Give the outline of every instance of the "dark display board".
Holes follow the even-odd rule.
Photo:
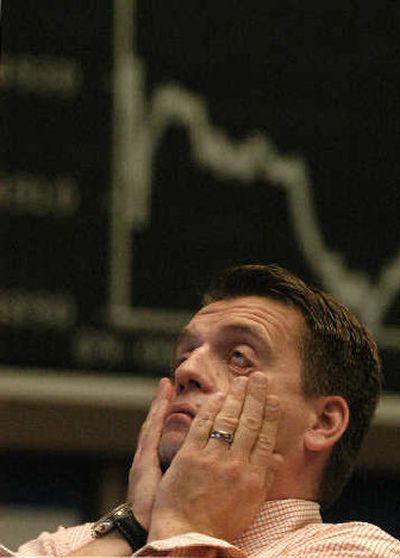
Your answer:
[[[248,262],[278,262],[330,292],[352,308],[374,331],[382,350],[388,389],[400,389],[400,159],[397,153],[399,131],[400,9],[396,2],[300,1],[278,0],[198,2],[188,1],[87,2],[67,1],[37,3],[15,0],[3,6],[4,64],[3,101],[6,138],[0,197],[1,227],[0,324],[2,329],[1,361],[8,364],[127,371],[155,374],[165,371],[176,331],[197,304],[198,294],[216,271],[230,264]]]

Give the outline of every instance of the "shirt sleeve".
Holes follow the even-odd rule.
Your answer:
[[[343,558],[400,558],[400,542],[379,528],[370,524],[358,522],[349,522],[343,524],[333,525],[325,530],[323,534],[313,537],[306,541],[297,548],[288,546],[288,553],[282,556],[291,556],[301,558],[321,558],[337,556]]]
[[[65,555],[88,543],[93,540],[91,532],[91,524],[87,523],[80,526],[68,528],[60,527],[56,532],[51,534],[47,532],[42,533],[38,538],[24,544],[19,548],[15,554],[16,557],[24,557],[33,556],[37,558],[41,556],[52,556],[56,557]]]
[[[190,556],[190,558],[247,558],[247,556],[243,551],[223,540],[218,539],[199,533],[185,533],[185,534],[158,541],[154,541],[141,549],[133,556],[149,556],[182,558]]]

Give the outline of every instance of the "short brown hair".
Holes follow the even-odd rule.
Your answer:
[[[350,417],[348,428],[333,449],[321,483],[319,499],[322,505],[328,506],[339,496],[345,483],[353,470],[360,447],[371,422],[379,397],[382,385],[381,366],[376,344],[371,335],[361,322],[344,306],[329,295],[316,288],[309,286],[298,277],[280,266],[274,265],[246,265],[229,268],[218,277],[203,297],[203,304],[208,304],[214,301],[242,296],[261,296],[279,301],[298,309],[304,318],[306,326],[302,342],[302,385],[305,395],[340,395],[348,402]]]

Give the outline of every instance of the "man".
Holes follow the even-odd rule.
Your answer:
[[[173,384],[167,378],[161,381],[140,436],[130,475],[128,505],[94,528],[88,525],[48,535],[21,548],[21,554],[35,552],[80,555],[130,555],[138,548],[138,555],[230,557],[370,556],[391,557],[400,556],[400,543],[373,525],[356,522],[335,525],[323,524],[319,512],[320,504],[329,505],[340,493],[354,465],[357,454],[374,412],[381,388],[381,369],[375,343],[367,331],[346,308],[278,266],[252,266],[235,267],[224,273],[205,296],[203,306],[183,330],[177,343]]]

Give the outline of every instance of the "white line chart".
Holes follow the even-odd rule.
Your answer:
[[[374,282],[365,271],[354,271],[347,267],[344,254],[331,251],[325,242],[313,201],[313,189],[318,186],[311,182],[306,159],[299,156],[280,153],[273,140],[264,133],[255,132],[239,142],[229,137],[228,133],[211,122],[206,100],[173,83],[159,85],[150,100],[145,99],[143,83],[144,72],[134,50],[134,2],[115,1],[114,56],[114,148],[113,203],[111,226],[111,272],[109,306],[110,320],[117,325],[132,328],[145,326],[150,328],[173,329],[180,326],[187,318],[188,313],[176,311],[158,311],[142,308],[131,308],[129,302],[132,280],[128,262],[132,247],[132,231],[145,227],[149,219],[153,158],[158,146],[166,131],[171,125],[178,125],[187,130],[194,163],[213,173],[215,177],[234,178],[248,188],[257,179],[283,190],[287,195],[288,210],[298,245],[305,259],[325,289],[354,310],[376,335],[382,348],[400,348],[400,327],[384,325],[384,318],[400,289],[400,248],[382,268],[378,280]]]

